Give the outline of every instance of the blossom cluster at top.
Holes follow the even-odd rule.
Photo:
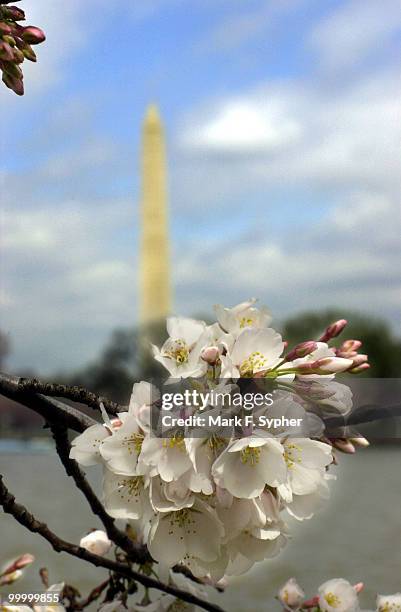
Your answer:
[[[346,580],[342,578],[331,579],[323,583],[318,589],[318,594],[309,599],[305,599],[305,593],[294,578],[290,578],[280,589],[277,598],[286,612],[374,612],[367,610],[361,610],[358,594],[365,588],[362,582],[352,585]],[[401,593],[396,593],[391,595],[377,595],[375,612],[400,612],[401,608]]]
[[[155,560],[170,567],[182,563],[197,577],[217,581],[228,575],[238,575],[248,570],[255,563],[278,554],[288,541],[288,529],[284,521],[285,511],[299,520],[309,519],[322,501],[328,497],[328,467],[333,461],[333,446],[352,453],[356,444],[366,444],[363,438],[348,440],[329,440],[300,431],[298,437],[288,436],[285,430],[273,432],[266,427],[256,428],[240,437],[234,435],[222,437],[212,431],[194,439],[178,433],[168,438],[154,437],[150,427],[151,405],[158,393],[148,382],[134,384],[129,409],[111,420],[103,409],[104,424],[93,425],[74,440],[70,456],[82,465],[103,464],[103,492],[105,508],[113,518],[128,520]],[[253,378],[314,383],[318,379],[331,379],[337,372],[365,370],[367,357],[356,354],[361,342],[347,339],[339,349],[330,348],[328,343],[344,329],[346,321],[338,321],[330,326],[318,341],[309,340],[289,349],[279,334],[269,326],[271,318],[266,309],[257,309],[252,300],[232,308],[216,307],[217,322],[211,325],[193,319],[172,317],[167,320],[168,339],[161,348],[153,347],[154,356],[166,369],[172,379],[193,379],[204,388],[213,389],[215,385],[236,387],[238,380]],[[278,397],[280,410],[292,414],[306,414],[302,401],[289,393]],[[321,406],[331,402],[337,406],[348,402],[348,397],[340,392],[321,400]]]

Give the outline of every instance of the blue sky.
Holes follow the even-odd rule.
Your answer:
[[[37,49],[39,63],[25,68],[26,95],[19,99],[3,87],[0,91],[0,110],[7,120],[2,126],[2,235],[1,328],[11,336],[10,368],[36,367],[46,373],[82,365],[95,356],[115,326],[135,325],[137,314],[137,275],[140,126],[147,103],[158,102],[166,128],[168,146],[171,226],[176,313],[210,313],[213,302],[233,303],[254,295],[270,306],[277,320],[301,310],[341,305],[385,317],[398,330],[400,321],[400,186],[399,181],[401,16],[397,0],[359,0],[324,2],[317,0],[134,0],[124,3],[102,0],[23,0],[29,22],[44,28],[48,40]]]

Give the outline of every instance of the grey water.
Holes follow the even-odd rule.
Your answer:
[[[363,449],[353,456],[340,455],[340,464],[332,469],[338,479],[331,483],[331,498],[324,508],[312,519],[301,523],[294,520],[288,520],[292,534],[292,539],[280,556],[257,565],[251,572],[232,580],[223,595],[210,591],[210,597],[230,612],[261,612],[281,609],[274,598],[278,589],[288,577],[294,576],[311,597],[316,587],[329,578],[343,577],[355,583],[363,580],[366,586],[361,599],[362,607],[373,609],[376,593],[393,593],[401,589],[401,446],[386,446]],[[86,502],[74,488],[73,482],[65,476],[57,456],[39,445],[21,453],[21,446],[10,444],[0,452],[0,473],[18,501],[26,506],[62,538],[78,543],[81,537],[92,528],[99,527],[99,523],[91,514]],[[37,570],[42,567],[49,567],[51,582],[65,581],[77,587],[84,595],[107,576],[106,570],[98,570],[82,561],[55,552],[38,536],[28,532],[11,517],[0,512],[0,564],[24,552],[32,552],[37,560],[26,572],[23,578],[10,589],[14,592],[26,592],[42,590]],[[87,473],[95,488],[100,491],[100,471],[96,468],[87,468]]]

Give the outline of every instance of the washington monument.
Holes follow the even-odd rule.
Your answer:
[[[146,112],[143,126],[142,155],[141,236],[140,271],[140,323],[144,325],[164,319],[169,313],[171,306],[171,298],[169,248],[167,203],[167,190],[165,146],[163,129],[158,110],[155,105],[150,105]]]

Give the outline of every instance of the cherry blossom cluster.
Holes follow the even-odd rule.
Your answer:
[[[45,40],[45,36],[42,30],[34,26],[23,26],[19,23],[25,19],[25,14],[23,10],[15,6],[9,6],[10,2],[18,2],[18,0],[0,0],[0,68],[3,74],[2,79],[6,86],[19,95],[23,95],[24,91],[23,78],[23,74],[21,66],[25,59],[36,62],[36,55],[31,46],[41,43]]]
[[[238,436],[234,431],[224,436],[213,430],[194,438],[177,431],[166,438],[156,437],[151,430],[151,412],[155,407],[159,391],[145,381],[134,385],[128,409],[111,420],[103,408],[104,423],[92,426],[73,441],[70,456],[83,466],[102,464],[104,506],[111,517],[128,521],[155,561],[168,567],[184,564],[196,577],[217,582],[226,576],[243,574],[257,562],[278,555],[288,540],[285,512],[302,521],[311,518],[322,501],[328,498],[328,467],[333,461],[334,446],[347,452],[357,444],[367,444],[362,438],[334,440],[324,438],[315,414],[308,420],[302,397],[280,390],[271,410],[290,415],[304,415],[308,427],[291,436],[285,429],[273,432],[266,427],[254,428]],[[339,321],[329,326],[319,341],[310,340],[288,349],[280,334],[270,327],[271,317],[265,308],[256,308],[254,299],[232,308],[215,307],[217,322],[211,325],[188,318],[171,317],[167,321],[168,338],[161,348],[153,346],[153,357],[164,366],[172,380],[185,379],[203,389],[238,389],[238,380],[271,380],[313,389],[320,380],[330,380],[339,372],[358,372],[365,362],[357,353],[360,343],[348,339],[339,350],[328,345],[344,328],[347,321]],[[326,396],[315,392],[316,401],[323,409],[349,410],[349,388],[334,382],[335,388]]]
[[[294,578],[290,578],[286,583],[279,591],[277,598],[286,612],[374,612],[369,610],[361,610],[360,603],[358,597],[364,586],[363,583],[351,584],[346,580],[342,578],[331,579],[322,584],[318,589],[318,594],[309,599],[305,599],[305,593]],[[401,593],[396,593],[391,595],[377,595],[375,612],[396,612],[401,610]]]

